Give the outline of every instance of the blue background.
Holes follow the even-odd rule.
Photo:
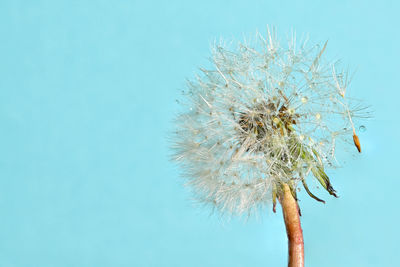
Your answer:
[[[286,237],[281,213],[273,214],[269,209],[259,218],[246,222],[238,219],[226,220],[194,206],[188,190],[184,188],[177,168],[168,159],[169,151],[166,136],[178,107],[176,100],[187,79],[195,74],[198,66],[206,65],[210,45],[215,38],[238,39],[251,36],[258,30],[265,33],[267,24],[276,26],[281,39],[293,28],[299,33],[309,33],[312,41],[322,42],[329,38],[328,53],[341,58],[357,71],[349,90],[357,97],[372,105],[375,112],[374,119],[365,123],[368,130],[360,135],[364,153],[355,157],[347,156],[345,167],[329,174],[341,198],[335,199],[320,191],[319,195],[328,200],[325,206],[300,193],[307,266],[397,266],[398,242],[400,236],[398,194],[400,186],[398,153],[399,145],[399,4],[394,1],[200,1],[15,1],[0,0],[0,266],[191,266],[285,266],[287,259]]]

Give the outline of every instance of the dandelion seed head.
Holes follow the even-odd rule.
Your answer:
[[[274,31],[266,36],[258,34],[254,43],[239,43],[237,47],[232,47],[221,42],[212,48],[211,69],[200,69],[201,73],[188,83],[188,90],[180,104],[185,109],[176,119],[176,130],[173,136],[174,159],[182,166],[183,174],[198,200],[211,205],[223,212],[239,215],[250,214],[274,200],[274,194],[279,193],[280,184],[287,183],[296,191],[299,181],[303,183],[310,174],[317,179],[330,194],[335,195],[324,169],[338,166],[335,156],[335,148],[340,142],[349,143],[353,138],[348,129],[354,129],[354,122],[360,109],[351,109],[352,102],[344,96],[349,82],[346,72],[341,72],[336,63],[327,62],[322,55],[323,49],[320,45],[308,46],[304,43],[293,45],[294,40],[290,40],[287,46],[279,42]]]

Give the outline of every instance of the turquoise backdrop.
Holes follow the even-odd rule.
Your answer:
[[[197,72],[197,67],[207,64],[210,44],[220,37],[239,40],[254,35],[257,29],[265,34],[267,25],[275,25],[282,39],[294,28],[299,34],[308,33],[313,42],[323,42],[329,38],[327,54],[337,57],[357,71],[349,89],[353,95],[372,105],[375,112],[374,118],[365,123],[367,130],[359,135],[363,148],[363,154],[341,158],[347,162],[344,168],[329,173],[341,198],[335,199],[320,190],[319,195],[328,200],[326,205],[318,203],[301,192],[302,219],[306,245],[306,262],[308,267],[353,266],[398,266],[400,229],[399,196],[400,181],[399,168],[399,81],[400,3],[395,1],[211,1],[150,1],[0,0],[0,267],[105,266],[164,267],[210,267],[285,266],[287,250],[285,231],[280,211],[274,215],[269,209],[257,219],[246,221],[236,219],[226,220],[194,205],[188,190],[184,188],[177,168],[168,158],[169,152],[166,136],[178,107],[176,101],[186,80]]]

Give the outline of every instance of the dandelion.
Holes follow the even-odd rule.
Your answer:
[[[271,203],[275,213],[277,201],[281,203],[289,241],[289,266],[304,266],[303,240],[296,193],[302,186],[311,198],[321,202],[325,202],[312,193],[308,186],[309,179],[315,179],[331,196],[338,197],[325,170],[339,166],[335,156],[336,146],[352,143],[361,153],[361,146],[354,123],[355,118],[367,115],[366,110],[353,99],[347,99],[346,92],[350,80],[347,72],[338,70],[338,62],[327,62],[323,57],[327,44],[308,46],[306,41],[298,45],[294,35],[288,45],[281,45],[274,31],[265,36],[258,34],[254,44],[240,43],[236,48],[222,43],[214,45],[212,50],[211,67],[207,69],[200,68],[201,73],[189,83],[182,103],[184,111],[176,117],[176,127],[173,136],[174,159],[183,167],[184,175],[196,198],[200,201],[210,205],[221,212],[233,215],[251,215]]]

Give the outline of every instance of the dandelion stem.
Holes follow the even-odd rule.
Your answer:
[[[300,220],[300,215],[297,202],[293,196],[288,184],[283,184],[283,191],[279,199],[281,205],[285,223],[288,239],[288,246],[289,254],[288,267],[304,267],[304,246],[303,235]]]

